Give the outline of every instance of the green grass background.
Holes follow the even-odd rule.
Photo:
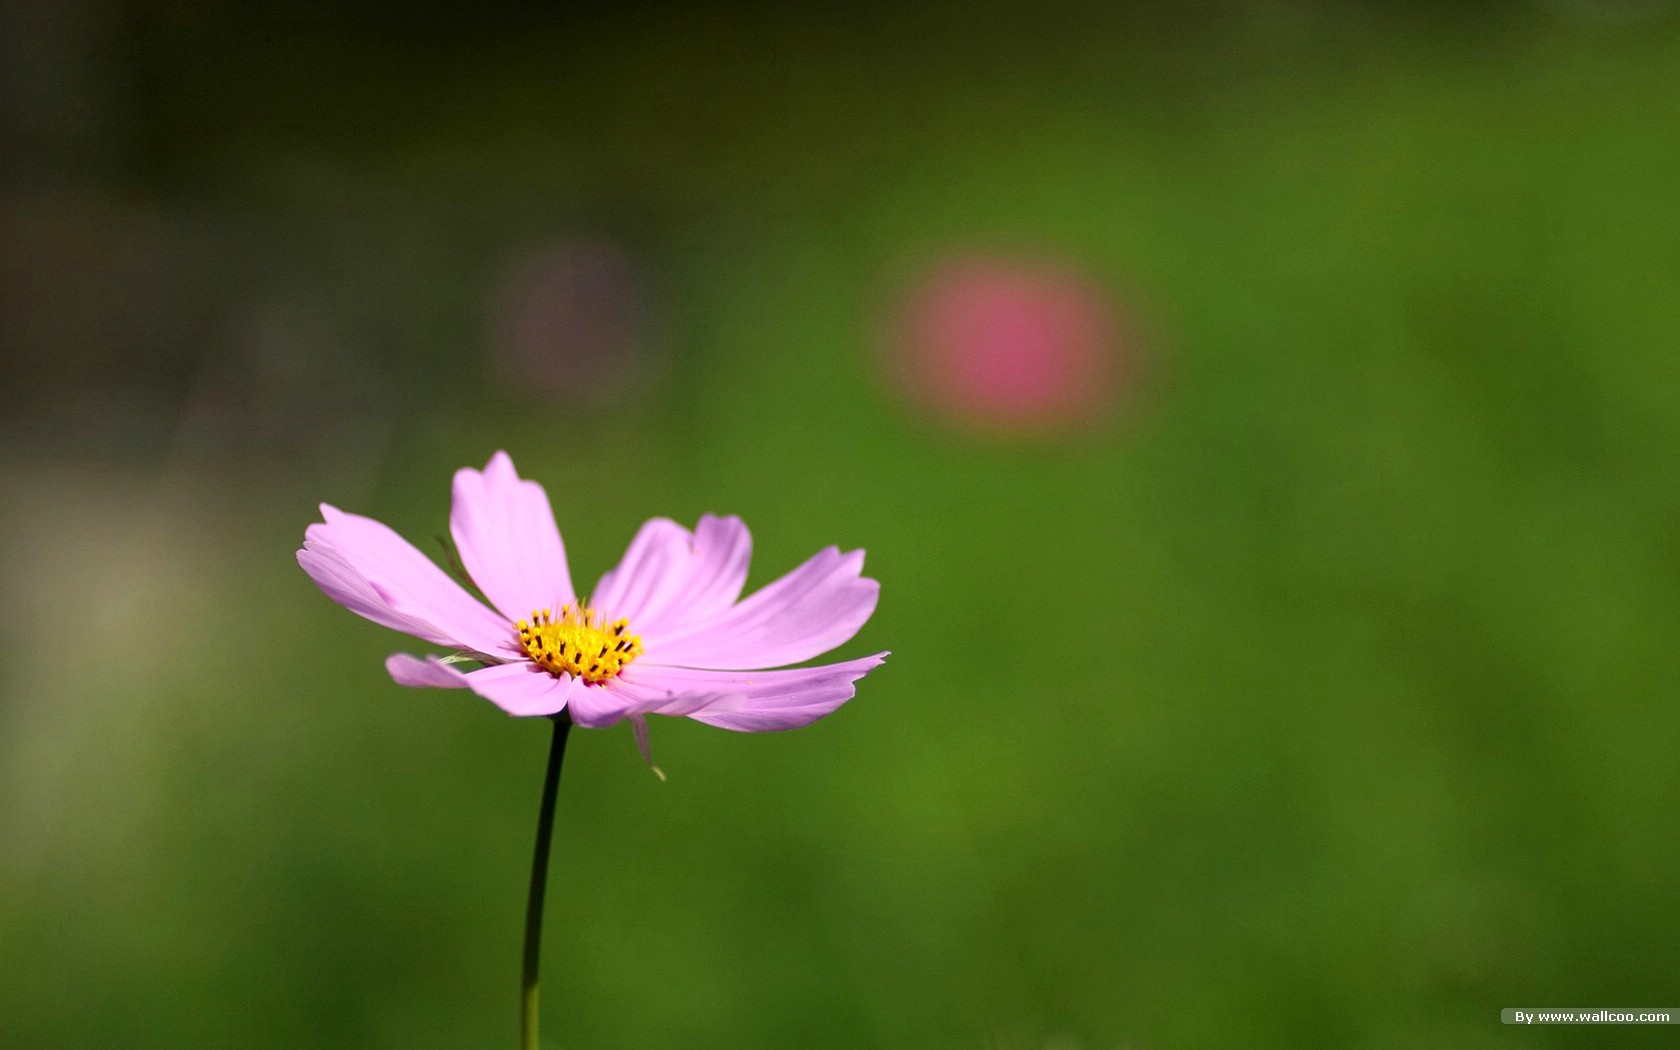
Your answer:
[[[1500,1028],[1500,1007],[1678,1004],[1680,530],[1680,35],[1666,6],[1640,21],[1586,17],[1584,5],[1365,9],[1233,4],[1177,16],[1001,4],[813,12],[644,8],[540,22],[522,7],[447,28],[399,21],[395,10],[317,19],[209,8],[145,10],[112,33],[108,69],[121,104],[99,185],[222,237],[236,263],[228,294],[298,309],[335,338],[310,385],[355,390],[390,413],[387,439],[311,460],[68,444],[48,453],[17,438],[10,472],[41,511],[9,510],[14,583],[0,721],[0,1045],[12,1047],[491,1047],[514,1045],[524,880],[547,732],[458,693],[399,690],[379,664],[405,641],[330,605],[291,559],[319,499],[379,517],[425,545],[445,527],[449,473],[502,447],[549,489],[580,581],[607,569],[646,516],[738,512],[755,531],[754,586],[828,543],[866,547],[882,605],[846,654],[895,653],[837,716],[799,733],[752,737],[656,719],[661,784],[638,761],[627,729],[575,733],[562,794],[546,949],[546,1045],[572,1047],[1464,1047],[1650,1044],[1651,1031]],[[973,441],[913,417],[876,375],[877,326],[906,273],[966,246],[1052,253],[1125,290],[1149,320],[1150,379],[1126,418],[1093,434],[1040,442]],[[635,245],[656,275],[667,367],[631,398],[605,407],[530,401],[484,371],[483,303],[511,250],[571,230],[604,230]],[[23,524],[57,512],[92,530],[74,563],[107,597],[86,601],[27,558],[59,531]],[[186,356],[122,367],[166,389]]]

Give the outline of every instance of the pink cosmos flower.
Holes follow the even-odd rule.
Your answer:
[[[567,714],[580,727],[603,727],[629,717],[645,752],[646,714],[673,715],[739,731],[783,730],[803,726],[829,713],[853,696],[857,680],[882,663],[887,653],[821,666],[773,670],[813,658],[853,638],[876,607],[879,584],[861,575],[863,552],[826,548],[789,573],[743,599],[751,539],[740,518],[703,516],[693,531],[659,517],[640,528],[619,565],[603,576],[587,599],[575,592],[561,538],[542,485],[519,477],[508,454],[497,451],[482,472],[466,467],[455,474],[450,529],[464,568],[491,605],[486,606],[387,525],[322,504],[323,522],[308,527],[298,562],[328,597],[369,620],[455,651],[447,657],[393,654],[385,667],[399,685],[470,689],[516,717]]]

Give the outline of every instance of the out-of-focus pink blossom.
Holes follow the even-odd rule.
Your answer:
[[[564,398],[569,405],[609,402],[630,390],[650,366],[653,331],[649,293],[644,273],[630,253],[610,240],[581,239],[544,244],[521,259],[498,288],[490,319],[493,362],[502,379],[521,391],[543,398]]]
[[[964,429],[1025,433],[1061,432],[1092,424],[1108,415],[1126,393],[1135,368],[1136,345],[1113,296],[1096,282],[1067,266],[972,255],[939,266],[913,287],[889,333],[888,369],[903,392],[920,407]]]

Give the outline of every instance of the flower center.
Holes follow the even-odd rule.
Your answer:
[[[528,620],[520,620],[515,624],[522,646],[533,661],[549,673],[557,676],[563,673],[582,679],[588,684],[599,685],[612,678],[643,652],[639,636],[628,633],[628,620],[619,619],[609,623],[583,599],[562,606],[558,619],[547,609],[536,610]]]

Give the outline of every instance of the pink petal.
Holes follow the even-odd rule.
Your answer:
[[[511,621],[529,618],[536,609],[558,609],[574,597],[564,549],[548,498],[539,482],[520,479],[508,454],[498,450],[482,472],[463,467],[454,477],[450,530],[466,570],[487,598]]]
[[[607,616],[629,618],[632,630],[641,635],[681,629],[727,610],[739,596],[746,579],[751,549],[751,537],[740,518],[704,515],[693,533],[669,519],[657,518],[646,523],[636,534],[619,565],[601,578],[591,600]]]
[[[855,694],[855,681],[883,662],[886,652],[855,660],[817,667],[745,673],[634,665],[603,687],[579,689],[572,697],[572,714],[580,726],[608,725],[627,715],[646,714],[684,715],[707,724],[740,731],[786,730],[803,726],[833,711]]]
[[[581,690],[579,682],[569,676],[555,677],[528,661],[517,661],[483,668],[464,674],[465,684],[476,693],[494,703],[510,715],[521,716],[544,716],[556,714],[567,707],[569,698]]]
[[[387,658],[385,667],[396,684],[412,687],[467,688],[466,674],[432,656],[422,659],[406,653],[397,653]]]
[[[511,625],[482,604],[392,529],[377,521],[323,504],[320,508],[325,522],[308,527],[304,547],[298,554],[299,564],[328,596],[363,617],[441,646],[467,649],[487,654],[518,653]]]
[[[668,632],[642,631],[646,658],[664,665],[712,669],[772,668],[811,659],[851,639],[877,606],[879,583],[861,576],[863,551],[843,553],[830,546],[804,564],[721,613],[701,621],[685,620],[683,625]]]
[[[462,672],[432,656],[423,659],[400,653],[387,658],[387,671],[398,684],[417,687],[469,688],[510,714],[520,716],[545,716],[557,713],[566,706],[567,698],[579,685],[570,677],[556,678],[527,661],[518,661]]]
[[[653,713],[677,716],[688,715],[719,700],[719,696],[697,693],[675,695],[660,689],[644,688],[633,685],[622,675],[602,685],[579,685],[569,699],[568,709],[575,723],[583,728],[601,728],[615,724],[623,718]]]

